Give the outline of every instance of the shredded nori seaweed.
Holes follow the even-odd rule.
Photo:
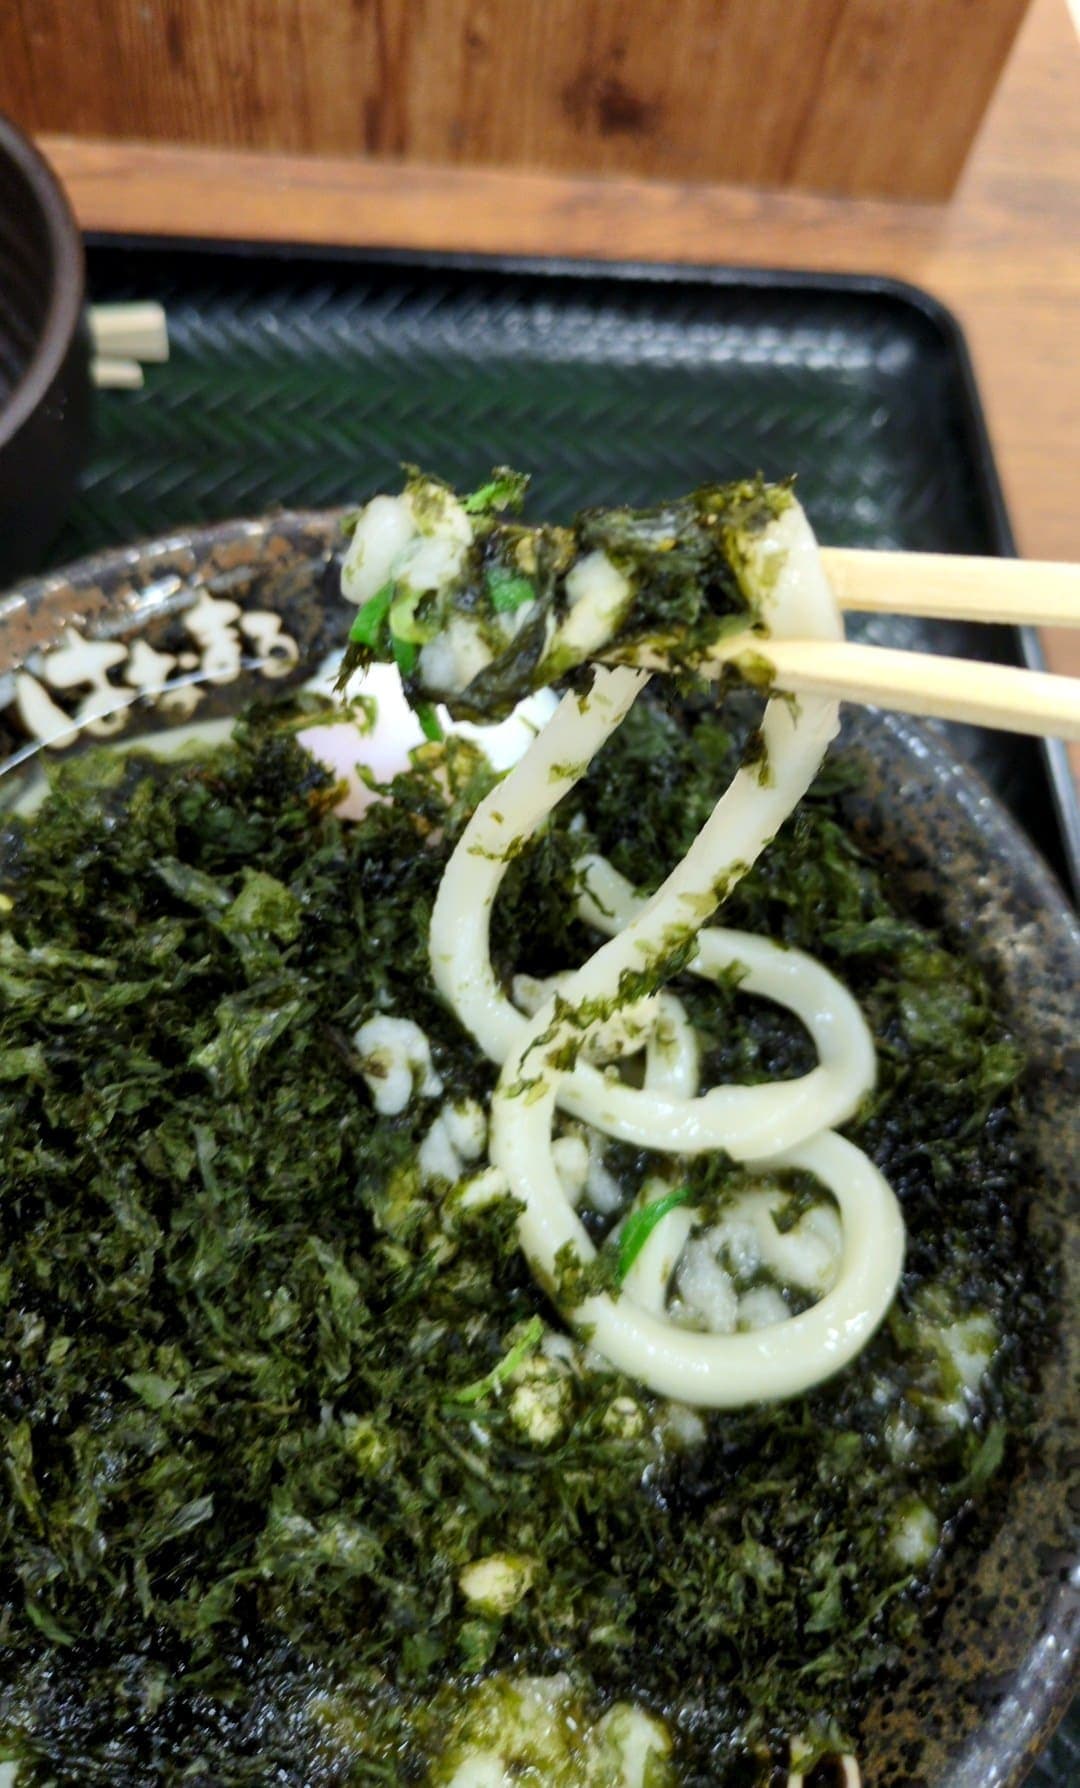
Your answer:
[[[459,573],[446,585],[417,596],[389,581],[357,611],[336,684],[343,691],[352,675],[376,659],[396,661],[414,707],[430,696],[446,702],[455,718],[484,722],[506,716],[530,692],[591,677],[582,648],[565,645],[560,630],[569,609],[565,578],[575,560],[602,551],[628,582],[627,605],[612,627],[608,650],[622,655],[648,644],[665,650],[671,674],[692,674],[712,644],[727,633],[760,627],[760,590],[749,572],[749,554],[760,533],[791,505],[791,482],[768,483],[761,477],[701,486],[685,496],[647,508],[599,507],[580,512],[569,527],[517,521],[528,477],[497,467],[487,485],[461,500],[474,534]],[[434,689],[422,678],[417,646],[444,630],[455,616],[465,620],[486,641],[495,657],[462,689]],[[444,483],[410,466],[405,488],[420,519],[426,508],[437,523],[439,504],[453,496]],[[531,603],[526,623],[508,640],[497,619]],[[745,668],[726,667],[729,682],[754,671],[748,654]],[[767,686],[773,677],[768,661],[760,658],[758,680]]]
[[[726,903],[723,920],[813,950],[853,988],[879,1040],[880,1084],[846,1131],[880,1163],[904,1205],[910,1248],[894,1316],[841,1377],[786,1405],[709,1416],[702,1447],[675,1444],[663,1406],[617,1375],[570,1376],[558,1438],[539,1445],[512,1418],[507,1359],[555,1319],[520,1257],[507,1201],[471,1213],[418,1182],[415,1151],[439,1105],[417,1099],[397,1118],[375,1116],[351,1037],[379,1010],[407,1013],[424,1028],[449,1097],[488,1096],[494,1071],[434,994],[427,963],[426,922],[449,850],[490,776],[471,747],[429,745],[358,824],[334,816],[335,785],[296,744],[288,704],[247,716],[232,744],[185,763],[94,752],[56,769],[42,813],[0,832],[0,1068],[3,1159],[0,1426],[9,1491],[0,1518],[0,1755],[18,1759],[23,1784],[340,1784],[424,1781],[459,1696],[483,1672],[568,1672],[597,1711],[624,1697],[659,1711],[673,1726],[678,1780],[692,1788],[762,1779],[796,1730],[821,1752],[852,1734],[870,1688],[900,1662],[931,1604],[887,1544],[905,1507],[926,1504],[947,1541],[1022,1432],[1046,1306],[1026,1263],[1023,1216],[1033,1174],[1024,1148],[1019,1055],[979,970],[898,906],[839,818],[845,771],[839,759]],[[730,738],[706,708],[680,718],[643,702],[538,838],[511,863],[494,921],[498,969],[546,974],[579,960],[594,941],[571,912],[576,856],[593,847],[646,887],[680,854],[710,807],[730,759]],[[805,1071],[808,1042],[795,1021],[738,991],[682,977],[677,988],[706,1037],[709,1076],[742,1079]],[[961,1424],[941,1414],[958,1390],[936,1338],[949,1322],[987,1319],[1000,1343]],[[529,1592],[502,1617],[467,1606],[456,1582],[464,1564],[497,1551],[536,1562]],[[718,1158],[691,1164],[695,1196],[725,1197],[740,1173]],[[652,1162],[615,1148],[608,1159],[631,1187]],[[621,1397],[647,1418],[629,1433],[609,1419]]]

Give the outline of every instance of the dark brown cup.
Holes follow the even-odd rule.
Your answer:
[[[11,121],[0,114],[0,587],[39,565],[69,506],[89,440],[91,398],[88,336],[83,314],[84,260],[80,233],[63,191],[44,159]]]

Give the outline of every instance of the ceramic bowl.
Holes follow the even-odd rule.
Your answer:
[[[1062,1271],[1063,1314],[1043,1371],[1034,1430],[1021,1467],[999,1484],[974,1536],[956,1549],[901,1674],[872,1707],[859,1747],[864,1781],[874,1788],[1010,1788],[1021,1781],[1068,1697],[1080,1638],[1074,1520],[1080,1508],[1080,1241],[1076,1199],[1080,1138],[1080,1072],[1076,996],[1080,980],[1080,930],[1055,881],[987,788],[925,731],[908,721],[850,713],[845,745],[863,765],[862,787],[848,799],[850,822],[908,900],[986,966],[1030,1059],[1031,1139],[1042,1170],[1029,1245]],[[118,739],[232,713],[253,697],[305,677],[342,639],[348,612],[334,597],[337,515],[285,514],[264,520],[222,525],[89,559],[63,573],[23,585],[0,604],[0,770],[0,805],[24,788],[43,752],[78,749],[84,739]]]

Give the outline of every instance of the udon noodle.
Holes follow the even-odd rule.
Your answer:
[[[566,1312],[610,1362],[661,1395],[717,1409],[793,1395],[831,1375],[865,1346],[893,1299],[903,1260],[903,1224],[892,1190],[867,1156],[835,1132],[874,1084],[874,1050],[868,1029],[848,991],[815,960],[766,940],[702,925],[804,796],[838,727],[838,704],[825,698],[770,699],[760,728],[765,764],[740,767],[690,849],[651,898],[642,898],[600,857],[581,861],[580,914],[608,939],[526,1017],[500,987],[490,958],[489,921],[507,865],[581,777],[649,681],[642,670],[597,666],[589,689],[570,692],[522,760],[477,808],[445,872],[429,930],[435,985],[501,1073],[491,1104],[491,1160],[521,1205],[520,1242],[540,1283],[558,1296],[561,1264],[594,1262],[597,1251],[563,1184],[552,1145],[557,1110],[608,1136],[673,1158],[719,1150],[762,1171],[799,1168],[817,1177],[839,1206],[844,1238],[836,1280],[815,1305],[796,1316],[743,1333],[704,1334],[671,1319],[666,1306],[674,1274],[697,1217],[672,1199],[664,1178],[647,1181],[637,1199],[668,1201],[619,1292],[591,1295]],[[707,978],[735,971],[747,991],[787,1006],[808,1028],[819,1064],[800,1079],[771,1085],[698,1089],[697,1050],[677,1000],[660,992],[675,966]],[[465,511],[448,496],[425,529],[406,498],[378,500],[361,516],[346,563],[343,588],[368,602],[375,587],[403,578],[412,601],[459,575],[472,535]],[[740,569],[769,631],[777,636],[836,639],[842,628],[805,515],[791,500],[753,540]],[[602,650],[627,599],[627,581],[605,555],[594,550],[565,571],[569,613],[554,644],[579,658]],[[420,672],[464,684],[491,662],[491,647],[459,616],[422,650]],[[646,1052],[644,1083],[635,1087],[595,1060],[615,1022],[621,1029],[616,1053]]]

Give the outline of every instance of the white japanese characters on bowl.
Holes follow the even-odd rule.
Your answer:
[[[101,740],[114,737],[130,725],[132,706],[141,699],[155,702],[162,716],[177,725],[191,720],[205,696],[207,685],[232,683],[243,669],[274,680],[287,676],[298,664],[299,648],[295,638],[284,629],[280,616],[266,609],[246,609],[226,595],[216,596],[206,586],[192,592],[194,599],[180,617],[191,647],[174,652],[156,650],[145,638],[93,638],[73,623],[65,631],[58,647],[37,655],[13,674],[11,697],[21,725],[31,743],[48,748],[67,744],[80,732]]]

